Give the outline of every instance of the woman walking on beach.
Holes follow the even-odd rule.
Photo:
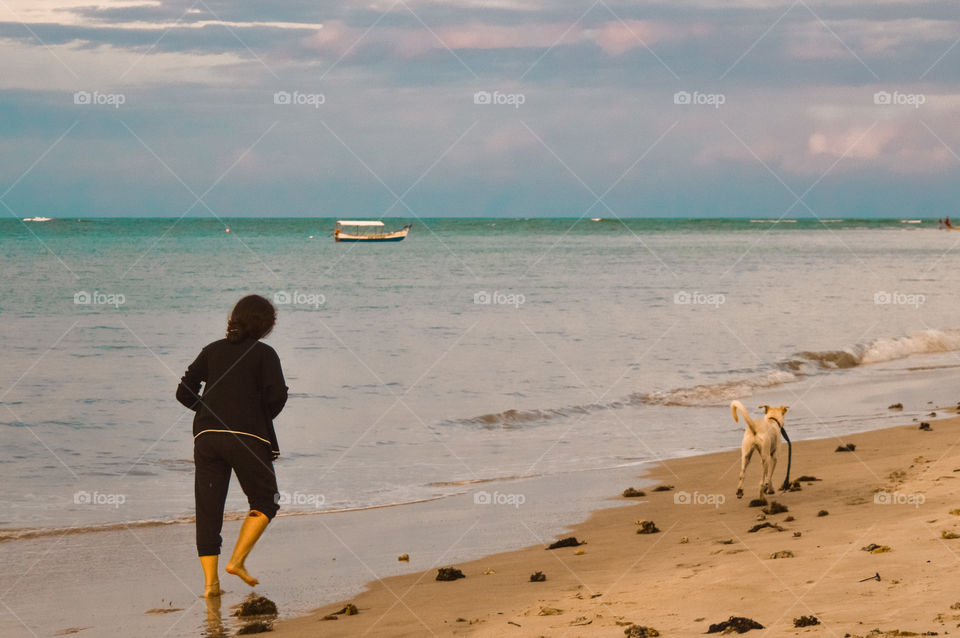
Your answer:
[[[222,540],[221,533],[224,509],[231,473],[235,472],[249,503],[250,511],[244,519],[232,556],[224,569],[253,587],[259,582],[245,570],[245,559],[279,509],[277,483],[272,461],[280,455],[272,420],[282,411],[287,399],[287,391],[279,358],[274,349],[259,341],[273,330],[277,312],[269,300],[257,295],[250,295],[237,302],[228,320],[226,338],[207,345],[188,368],[177,389],[176,396],[180,403],[196,412],[193,423],[195,471],[196,543],[205,579],[204,597],[220,596],[218,561]]]

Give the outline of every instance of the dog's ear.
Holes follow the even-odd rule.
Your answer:
[[[782,414],[786,414],[789,408],[789,406],[780,406],[780,411],[781,409]]]
[[[760,409],[764,411],[765,413],[769,411],[770,410],[770,406],[768,405],[760,405],[759,408]]]

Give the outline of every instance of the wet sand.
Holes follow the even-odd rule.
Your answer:
[[[608,485],[631,481],[639,466],[579,472],[478,485],[462,494],[421,503],[343,512],[278,517],[247,561],[248,568],[262,582],[254,590],[278,604],[281,618],[302,616],[318,605],[361,593],[370,579],[419,571],[435,562],[472,559],[534,543],[561,530],[571,521],[583,521],[598,505],[617,506],[616,501],[602,501]],[[222,571],[226,558],[221,559],[221,581],[226,592],[219,606],[208,607],[198,596],[202,591],[202,574],[194,550],[194,526],[191,522],[160,525],[119,525],[89,533],[70,528],[49,534],[0,542],[0,562],[11,576],[1,592],[0,635],[4,638],[29,638],[54,635],[121,636],[128,638],[218,635],[211,628],[222,627],[225,634],[232,635],[243,625],[230,612],[252,589]],[[475,504],[475,494],[485,490],[492,494],[523,494],[523,507]],[[229,557],[243,511],[224,524],[224,550]],[[413,555],[409,564],[395,560],[403,551]]]
[[[698,635],[731,616],[747,616],[769,629],[762,635],[866,636],[871,630],[913,632],[956,632],[960,618],[960,595],[955,588],[960,540],[960,418],[929,419],[933,431],[922,431],[914,424],[846,436],[794,443],[792,476],[811,475],[823,480],[802,483],[802,491],[778,493],[769,498],[787,506],[788,512],[766,515],[747,504],[756,494],[761,468],[756,456],[748,470],[744,500],[734,498],[739,467],[739,450],[663,462],[643,477],[674,488],[629,500],[618,496],[629,484],[609,484],[610,497],[630,502],[626,507],[599,510],[567,533],[587,542],[584,546],[545,551],[550,538],[524,549],[455,564],[467,577],[451,582],[436,582],[437,568],[447,566],[442,555],[418,573],[376,578],[355,598],[318,608],[312,615],[278,622],[273,635],[280,636],[608,636],[623,635],[630,623],[656,628],[664,637]],[[322,620],[348,603],[356,604],[359,614]],[[639,520],[654,520],[659,533],[637,534]],[[820,625],[795,629],[794,619],[815,615]],[[776,483],[783,482],[787,448],[782,444]],[[767,521],[783,529],[767,527],[751,534],[751,527]],[[530,575],[540,570],[547,576],[544,582],[530,582]],[[854,452],[835,452],[839,445],[855,444]],[[882,547],[876,552],[863,551],[872,544]]]

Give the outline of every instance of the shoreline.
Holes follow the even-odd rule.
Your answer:
[[[289,516],[273,528],[247,564],[261,582],[254,592],[274,600],[282,611],[275,632],[285,636],[344,635],[385,635],[506,635],[609,636],[616,621],[646,623],[669,635],[691,635],[691,618],[713,623],[727,618],[700,611],[676,629],[644,607],[641,614],[609,592],[612,573],[623,579],[629,601],[649,600],[649,590],[631,581],[640,570],[654,589],[684,600],[704,597],[700,589],[685,589],[698,570],[724,571],[736,568],[709,554],[690,575],[681,566],[698,563],[676,553],[681,534],[691,539],[683,548],[712,543],[720,533],[739,536],[729,551],[745,553],[746,544],[766,534],[744,534],[758,512],[734,498],[740,451],[728,447],[724,451],[682,456],[600,470],[578,470],[562,475],[518,479],[419,504],[343,512],[338,516]],[[0,558],[19,579],[6,600],[19,617],[0,615],[0,633],[11,636],[50,635],[78,628],[95,634],[121,630],[131,638],[161,635],[175,627],[175,635],[204,635],[211,630],[204,617],[198,566],[191,550],[193,526],[180,524],[0,542]],[[829,496],[845,480],[862,501],[887,473],[865,469],[888,462],[876,450],[888,447],[902,467],[908,467],[920,452],[918,446],[940,446],[924,453],[933,459],[950,450],[944,473],[960,479],[960,452],[951,447],[960,441],[960,418],[950,416],[955,410],[929,407],[940,413],[931,432],[918,432],[916,423],[794,442],[793,477],[810,473],[830,481],[804,486],[804,491],[774,496],[790,507],[790,514],[800,520],[802,500],[816,492]],[[227,611],[252,591],[224,575],[223,614],[212,612],[231,633],[243,626]],[[474,494],[485,489],[526,497],[523,507],[477,505]],[[722,508],[674,505],[673,494],[725,494]],[[749,555],[755,569],[742,577],[764,606],[776,579],[757,591],[754,579],[769,572],[756,562],[757,551]],[[545,553],[546,544],[571,534],[585,539],[584,556],[569,548]],[[348,601],[358,605],[361,614],[334,622],[317,620]],[[462,569],[468,578],[453,583],[435,582],[436,568],[452,565]],[[534,593],[538,602],[564,611],[555,618],[530,617]],[[663,531],[651,536],[635,536],[635,520],[652,518]],[[70,592],[53,611],[43,604],[51,588]],[[596,618],[586,591],[603,594],[594,601],[617,609]],[[554,620],[568,623],[585,616],[590,625],[544,626],[528,633],[531,624]],[[97,612],[104,600],[124,600],[124,610],[115,609],[108,618]],[[770,619],[750,607],[724,610],[758,619],[766,626]],[[224,523],[225,552],[237,533],[240,521]],[[857,443],[856,455],[833,453],[839,441]],[[629,485],[649,492],[640,500],[619,497]],[[757,458],[748,469],[746,490],[760,477]],[[648,489],[659,481],[675,485],[674,492],[654,493]],[[717,531],[696,530],[700,515],[708,516]],[[935,509],[940,524],[957,517],[944,515],[952,506]],[[535,570],[547,573],[547,582],[529,583]],[[842,520],[832,515],[840,505],[827,505],[830,525]],[[913,415],[906,411],[891,417],[907,423]],[[659,612],[670,611],[672,602],[661,599]],[[782,481],[785,459],[781,458],[776,477]],[[844,475],[829,466],[835,462],[847,468]],[[144,569],[154,574],[148,582],[139,577]],[[402,553],[410,553],[410,563],[396,561]],[[632,550],[646,546],[647,555],[633,555]],[[425,620],[430,632],[408,609]],[[941,605],[937,612],[955,613]],[[859,635],[853,625],[846,632]]]
[[[937,579],[948,579],[960,545],[938,535],[960,533],[960,516],[949,515],[957,491],[948,480],[960,477],[960,420],[950,408],[932,422],[933,432],[920,431],[915,424],[794,442],[793,478],[811,474],[823,480],[804,484],[801,492],[779,492],[771,498],[788,506],[790,512],[766,516],[766,520],[787,530],[748,532],[762,513],[746,504],[760,476],[756,457],[747,472],[745,500],[734,499],[740,450],[663,460],[648,470],[643,479],[674,485],[672,490],[627,500],[618,494],[631,485],[619,484],[605,500],[623,506],[600,509],[556,538],[572,535],[588,543],[582,547],[543,551],[553,537],[528,547],[455,564],[467,577],[455,582],[436,582],[437,568],[450,565],[442,560],[411,574],[374,575],[361,594],[324,606],[305,616],[277,621],[276,636],[344,636],[489,635],[610,636],[630,622],[657,628],[664,635],[697,635],[732,615],[750,617],[779,633],[793,633],[792,619],[805,615],[817,615],[822,625],[801,631],[825,635],[862,635],[874,628],[940,632],[960,619],[947,586],[935,587]],[[923,499],[919,505],[876,503],[875,489],[887,489],[892,499]],[[332,622],[320,620],[349,602],[361,613]],[[635,520],[654,520],[661,532],[638,536]],[[675,502],[684,493],[692,500],[725,497],[720,505]],[[878,555],[859,550],[872,543],[894,548]],[[882,571],[877,587],[857,581]],[[529,582],[529,576],[539,570],[547,575],[546,582]],[[835,446],[853,442],[857,450],[838,454]],[[795,556],[778,560],[767,557],[783,550]],[[783,458],[774,483],[783,478]]]
[[[165,520],[146,520],[107,522],[83,526],[68,526],[32,528],[20,528],[0,529],[0,543],[5,543],[54,536],[61,536],[69,534],[93,534],[128,529],[159,527],[175,525],[194,525],[195,515],[185,515]],[[372,510],[378,510],[432,502],[461,495],[463,492],[397,503],[393,503],[320,511],[299,510],[287,511],[280,510],[275,517],[279,519],[341,514]],[[224,512],[224,521],[241,521],[248,515],[248,510],[235,510]]]
[[[277,466],[281,488],[325,498],[320,511],[311,504],[296,510],[283,506],[280,515],[325,513],[410,504],[464,492],[480,481],[504,482],[514,478],[527,478],[526,459],[537,458],[549,441],[550,427],[577,427],[580,418],[585,431],[598,424],[600,434],[580,458],[581,443],[573,439],[551,449],[558,453],[546,459],[532,476],[552,476],[582,467],[599,470],[621,466],[626,462],[647,461],[728,449],[740,439],[736,425],[719,416],[718,407],[614,404],[615,414],[597,408],[596,414],[563,417],[553,425],[547,420],[518,428],[505,437],[510,442],[503,455],[496,458],[496,440],[490,431],[474,428],[458,429],[450,436],[473,461],[465,474],[463,464],[421,473],[389,468],[377,473],[361,467],[353,474],[341,472],[327,481],[317,481],[314,469],[325,456],[281,458]],[[841,370],[797,378],[789,384],[754,390],[754,403],[780,404],[815,388],[818,416],[801,404],[790,413],[792,439],[821,438],[828,430],[863,431],[903,421],[903,416],[922,418],[934,403],[951,404],[953,398],[942,379],[958,366],[956,352],[924,354]],[[85,478],[76,486],[88,491],[124,495],[125,501],[121,508],[76,504],[76,495],[59,483],[31,486],[15,477],[11,491],[14,496],[0,527],[0,543],[27,537],[56,536],[70,527],[80,532],[97,528],[190,521],[194,506],[189,483],[192,462],[186,458],[186,442],[171,441],[173,447],[158,458],[143,463],[137,476],[83,475],[83,462],[76,469]],[[373,464],[386,464],[414,440],[397,441],[397,447],[381,446],[365,457]],[[619,423],[643,423],[641,430],[654,448],[635,448],[633,434]],[[880,339],[887,347],[918,346],[913,337]],[[235,493],[226,508],[243,517],[245,503]],[[892,413],[884,407],[895,399],[910,407],[903,413]],[[290,417],[293,424],[306,417],[295,410]],[[716,420],[717,427],[704,431],[701,424]],[[944,337],[944,331],[937,331],[936,341]],[[723,388],[722,383],[704,387]],[[577,408],[574,400],[566,409]]]
[[[507,484],[524,481],[546,480],[579,474],[612,472],[657,463],[657,460],[637,460],[632,462],[606,467],[575,469],[560,473],[547,475],[543,474],[507,476],[435,482],[427,484],[426,487],[459,487],[460,491],[398,502],[365,505],[326,510],[292,510],[281,508],[277,514],[276,519],[328,516],[370,511],[387,510],[452,499],[471,493],[479,486],[490,484]],[[65,525],[45,527],[26,527],[0,528],[0,544],[54,536],[93,534],[128,529],[163,527],[179,525],[194,525],[195,515],[180,515],[172,518],[122,521],[108,521],[83,525]],[[223,522],[241,521],[247,516],[248,509],[225,511]]]
[[[273,524],[246,564],[262,583],[254,590],[276,602],[283,618],[304,615],[324,601],[334,601],[360,593],[371,574],[399,574],[413,572],[423,560],[441,560],[445,551],[461,541],[454,550],[458,559],[474,558],[527,545],[536,535],[545,536],[564,528],[569,521],[586,519],[610,478],[634,476],[637,466],[617,469],[583,470],[561,476],[509,481],[488,490],[525,494],[525,508],[476,506],[472,492],[402,507],[382,507],[341,513],[335,516],[289,516]],[[195,555],[192,525],[179,524],[142,527],[127,527],[86,534],[65,534],[0,543],[0,561],[15,575],[15,585],[4,599],[18,616],[0,613],[0,635],[13,637],[55,634],[83,628],[79,635],[122,635],[134,638],[168,635],[205,635],[210,632],[203,609],[201,572]],[[220,602],[222,613],[209,612],[219,619],[229,636],[242,626],[228,612],[252,590],[233,577],[220,574],[225,593]],[[224,553],[228,556],[242,520],[227,520],[223,527]],[[53,610],[49,606],[49,591],[68,592]],[[113,606],[109,615],[102,614],[103,600],[123,601],[122,607]],[[395,560],[404,551],[415,556],[410,565]]]

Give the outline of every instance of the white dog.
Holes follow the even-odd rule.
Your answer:
[[[764,493],[773,494],[772,482],[777,460],[776,456],[780,435],[783,435],[788,444],[788,459],[787,476],[784,482],[784,490],[789,484],[790,463],[792,459],[792,446],[784,428],[784,418],[789,406],[772,407],[765,405],[759,407],[765,411],[763,420],[754,421],[740,401],[734,400],[731,404],[731,411],[735,422],[739,422],[738,409],[742,415],[747,426],[744,433],[741,450],[741,467],[737,492],[737,498],[742,498],[745,471],[754,451],[759,451],[763,470],[758,498],[763,499]]]

